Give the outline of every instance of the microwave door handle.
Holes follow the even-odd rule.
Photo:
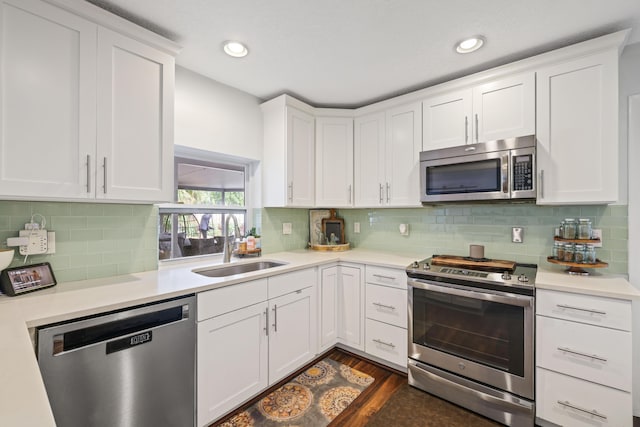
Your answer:
[[[508,154],[502,155],[501,162],[502,167],[501,174],[502,192],[508,197],[510,193],[510,186],[511,182],[510,175],[511,177],[510,159],[510,155]]]

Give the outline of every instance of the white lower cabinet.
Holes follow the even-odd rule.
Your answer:
[[[538,420],[566,426],[605,426],[632,427],[631,372],[632,368],[631,301],[557,291],[539,289],[536,293],[537,304],[536,313],[536,416]]]
[[[368,319],[366,319],[366,337],[365,352],[374,356],[384,359],[397,365],[403,366],[407,366],[407,329]]]
[[[340,265],[339,279],[337,288],[338,292],[338,341],[344,344],[359,350],[364,350],[364,319],[363,310],[364,302],[362,274],[362,268],[355,266]]]
[[[197,426],[206,426],[304,365],[316,356],[316,269],[312,268],[221,288],[198,294],[197,393]]]
[[[337,343],[338,335],[338,293],[339,267],[336,265],[330,267],[322,268],[320,275],[320,283],[318,287],[319,317],[318,321],[319,331],[319,346],[318,351],[320,353],[331,348]]]

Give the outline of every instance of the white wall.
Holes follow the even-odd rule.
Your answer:
[[[640,161],[640,42],[625,48],[622,55],[620,65],[620,135],[621,145],[627,149],[628,174],[629,232],[628,240],[629,244],[628,262],[629,268],[629,280],[636,288],[640,289],[640,263],[636,261],[640,259],[640,184],[640,169],[637,165]],[[639,302],[634,302],[633,317],[633,358],[635,362],[633,368],[633,395],[634,415],[640,416],[640,306]]]
[[[220,83],[182,67],[176,67],[175,114],[175,144],[198,149],[256,160],[261,160],[263,131],[262,126],[262,115],[259,105],[261,100],[251,95]]]

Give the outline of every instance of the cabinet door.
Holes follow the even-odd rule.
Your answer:
[[[528,135],[533,135],[535,131],[535,76],[532,72],[508,77],[474,87],[473,92],[473,143],[482,142]]]
[[[268,366],[267,303],[263,302],[198,323],[197,368],[197,426],[207,425],[268,386]]]
[[[338,323],[337,310],[338,308],[337,297],[339,278],[339,266],[330,267],[322,269],[321,276],[321,282],[319,288],[319,347],[318,351],[319,353],[331,347],[336,344],[338,336]]]
[[[356,207],[374,207],[382,205],[384,200],[383,191],[385,179],[384,173],[385,167],[385,113],[375,113],[355,119],[354,166],[354,198]]]
[[[353,206],[353,118],[316,118],[316,207],[348,207]]]
[[[356,267],[344,266],[339,266],[338,297],[338,337],[340,342],[360,350],[364,350],[363,330],[364,314],[363,283],[361,277],[361,269]]]
[[[269,321],[270,325],[269,350],[269,385],[274,384],[313,358],[316,353],[316,318],[315,301],[313,288],[309,287],[274,299],[269,301]]]
[[[36,0],[5,0],[0,3],[1,34],[0,45],[0,196],[13,196],[59,198],[90,198],[94,196],[91,165],[95,158],[95,144],[96,96],[95,91],[96,25],[44,2]]]
[[[174,57],[146,45],[103,28],[98,29],[98,114],[97,131],[98,145],[96,197],[115,200],[156,201],[171,201],[173,197],[173,125]]]
[[[469,88],[437,96],[424,100],[422,104],[423,112],[423,119],[422,128],[423,132],[422,147],[423,151],[450,147],[472,143],[472,92]]]
[[[419,169],[419,154],[421,150],[421,103],[415,103],[395,108],[387,112],[387,133],[385,155],[386,164],[385,169],[386,180],[385,185],[385,201],[388,206],[420,206]]]
[[[315,183],[314,140],[314,120],[313,116],[291,107],[287,107],[287,192],[287,206],[313,207],[315,199],[314,194]]]
[[[614,202],[618,199],[618,52],[614,50],[580,58],[537,70],[537,125],[536,134],[538,141],[537,157],[539,174],[537,204],[560,204],[575,203],[592,204]]]

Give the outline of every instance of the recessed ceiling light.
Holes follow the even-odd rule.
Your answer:
[[[240,42],[236,41],[226,41],[223,46],[224,52],[233,57],[238,57],[238,58],[246,56],[248,54],[248,50],[246,46]]]
[[[456,51],[459,53],[469,53],[477,50],[483,46],[485,39],[481,36],[476,36],[471,38],[466,39],[460,42],[456,46]]]

